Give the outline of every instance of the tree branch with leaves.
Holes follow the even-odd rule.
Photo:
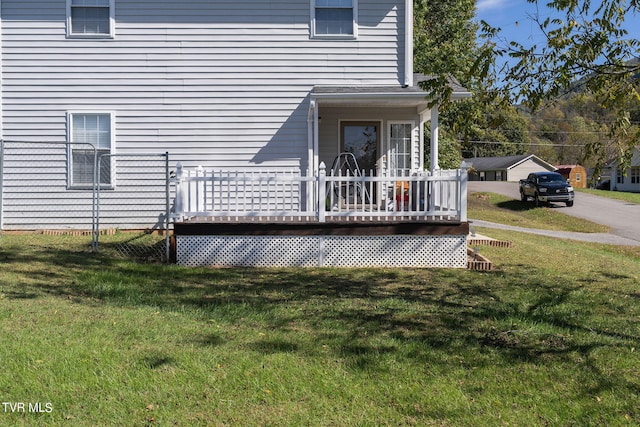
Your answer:
[[[496,41],[495,55],[511,58],[499,72],[504,76],[505,92],[512,95],[515,103],[521,103],[534,112],[565,95],[575,92],[583,92],[592,95],[603,108],[615,112],[615,121],[610,127],[611,136],[606,141],[613,141],[623,165],[628,164],[631,154],[640,141],[640,130],[630,122],[630,111],[636,109],[640,100],[640,41],[630,35],[624,26],[626,17],[640,13],[640,0],[606,0],[595,2],[588,0],[555,0],[542,4],[537,0],[526,0],[536,5],[538,11],[529,17],[537,26],[544,39],[544,43],[527,46],[514,41],[500,41],[499,30],[483,22],[483,34]],[[585,156],[604,155],[603,142],[587,143]],[[542,18],[541,8],[546,11],[552,11],[557,18]]]

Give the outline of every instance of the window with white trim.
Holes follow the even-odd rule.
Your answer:
[[[67,0],[67,32],[69,37],[111,37],[113,34],[114,10],[114,0]]]
[[[410,176],[412,168],[412,137],[413,123],[389,123],[389,150],[388,154],[389,160],[389,171],[392,176]]]
[[[312,4],[312,36],[317,37],[336,37],[334,36],[352,38],[356,36],[357,28],[357,0],[311,0]]]
[[[109,187],[113,185],[112,162],[111,156],[114,144],[112,127],[113,119],[111,113],[81,113],[69,113],[68,118],[70,148],[69,153],[69,188],[92,188],[95,177],[99,177],[100,185]],[[96,160],[100,169],[94,173]]]
[[[640,184],[640,167],[632,167],[630,170],[630,172],[631,184]]]

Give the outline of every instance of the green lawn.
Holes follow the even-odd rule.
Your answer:
[[[483,229],[482,234],[514,242],[513,248],[480,248],[498,268],[491,272],[438,269],[192,269],[168,265],[138,263],[120,258],[110,251],[113,243],[126,235],[105,236],[100,255],[90,255],[86,239],[62,236],[1,236],[0,241],[0,396],[4,404],[0,425],[60,425],[69,426],[126,425],[361,426],[640,425],[640,249],[561,241],[538,236]],[[32,404],[41,403],[42,413],[10,411],[17,403]]]
[[[482,220],[521,227],[563,231],[595,233],[600,232],[608,232],[608,227],[585,220],[576,220],[576,218],[562,213],[564,209],[572,209],[563,207],[559,209],[546,207],[536,207],[530,202],[524,202],[494,193],[478,192],[468,194],[468,217],[473,219]]]
[[[625,201],[633,203],[640,204],[640,193],[634,193],[615,191],[602,190],[588,189],[576,189],[576,191],[595,195],[602,197],[606,197]]]

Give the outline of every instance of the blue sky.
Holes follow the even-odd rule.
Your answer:
[[[528,16],[535,15],[536,9],[535,5],[523,0],[479,0],[476,5],[478,21],[483,20],[494,27],[498,27],[502,30],[501,35],[508,40],[515,40],[527,45],[541,42],[542,40],[534,24]]]
[[[477,9],[477,19],[485,21],[494,27],[500,27],[502,30],[502,35],[508,40],[514,40],[518,41],[526,46],[543,43],[544,39],[539,32],[536,25],[529,17],[536,14],[536,9],[543,20],[547,17],[551,16],[552,11],[544,6],[549,0],[540,0],[540,6],[537,10],[536,5],[523,0],[478,0],[476,5]],[[629,32],[629,36],[640,39],[640,16],[636,15],[627,15],[625,19],[625,26]],[[592,2],[592,7],[598,5],[598,2]]]
[[[476,17],[478,21],[483,20],[492,26],[501,29],[500,38],[497,42],[499,47],[505,47],[508,41],[517,41],[527,48],[535,44],[539,46],[545,43],[545,39],[531,17],[539,14],[541,22],[548,17],[566,18],[556,11],[545,7],[550,0],[539,0],[540,5],[532,4],[525,0],[476,0]],[[627,14],[624,25],[628,32],[628,38],[640,39],[640,15]],[[503,64],[516,61],[505,56],[497,60],[497,65],[499,69]],[[592,7],[597,7],[600,3],[592,0]]]

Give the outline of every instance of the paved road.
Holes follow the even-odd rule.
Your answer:
[[[595,234],[587,233],[562,233],[564,237],[580,240],[596,241],[615,244],[640,246],[640,205],[577,192],[574,206],[569,208],[560,203],[552,205],[554,209],[560,209],[562,213],[584,219],[610,227],[610,234],[599,233]],[[468,186],[468,192],[492,192],[520,200],[518,183],[508,182],[485,182],[471,181]],[[560,236],[558,232],[552,232],[537,230],[537,234]],[[500,226],[500,228],[513,229],[519,229],[519,227]],[[477,225],[482,225],[480,221],[473,221]],[[527,228],[516,231],[527,231]],[[491,226],[485,222],[484,226]]]

